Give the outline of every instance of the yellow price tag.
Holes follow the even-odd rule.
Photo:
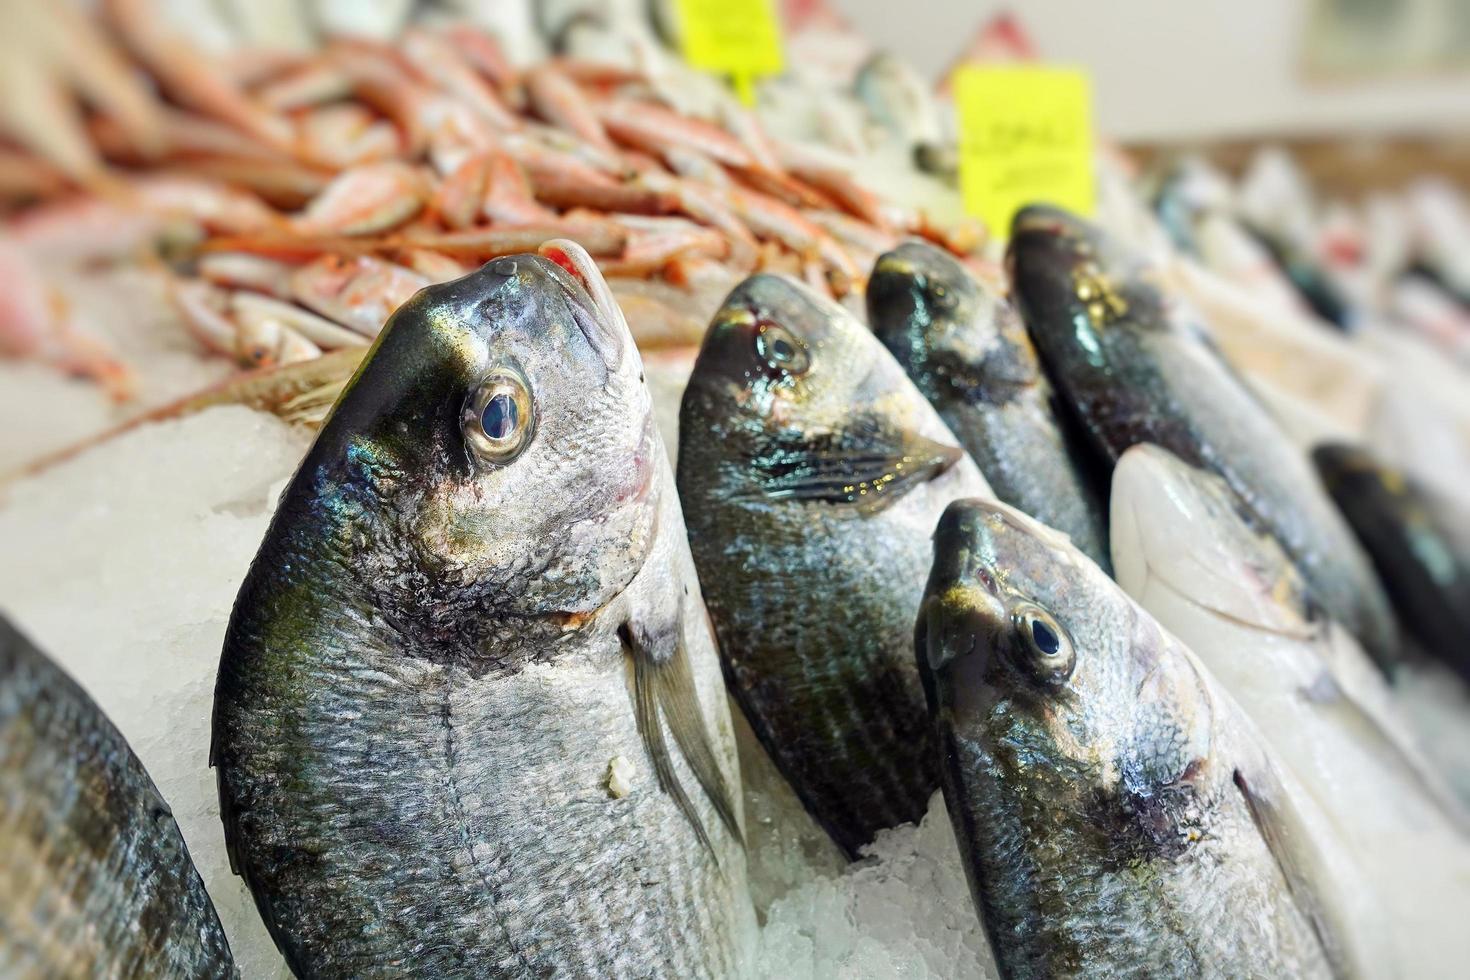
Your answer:
[[[704,70],[731,75],[739,95],[746,104],[754,103],[753,80],[760,75],[778,74],[784,69],[780,33],[773,0],[678,0],[677,6],[684,56],[691,65]]]
[[[967,65],[956,69],[953,85],[960,136],[960,181],[967,211],[986,222],[992,234],[1005,238],[1015,211],[1030,203],[1051,203],[1088,216],[1096,207],[1090,84],[1087,76],[1079,70],[1022,66],[990,67]]]

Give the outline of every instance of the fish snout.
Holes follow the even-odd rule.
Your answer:
[[[983,676],[1009,619],[1003,602],[979,583],[959,581],[927,595],[923,607],[925,649],[918,652],[926,659],[930,669],[936,672],[959,667],[978,676]]]

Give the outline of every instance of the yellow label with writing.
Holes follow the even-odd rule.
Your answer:
[[[967,211],[986,222],[992,234],[1002,238],[1009,237],[1009,225],[1016,211],[1030,203],[1049,203],[1089,216],[1096,206],[1090,83],[1087,76],[1079,70],[1046,67],[965,65],[955,71],[953,86],[960,136],[960,181]]]
[[[780,32],[773,0],[678,0],[677,9],[685,59],[696,68],[731,75],[747,102],[751,101],[750,83],[755,77],[779,73],[784,69]]]

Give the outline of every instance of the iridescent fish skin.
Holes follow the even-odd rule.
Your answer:
[[[981,469],[999,499],[1066,533],[1079,548],[1107,571],[1109,563],[1105,506],[1090,464],[1093,448],[1079,440],[1069,417],[1058,405],[1019,315],[1006,300],[992,293],[948,253],[926,242],[910,240],[878,258],[866,292],[869,325],[933,405]]]
[[[5,619],[0,616],[0,977],[234,978],[238,975],[223,929],[171,813],[137,756],[89,695]]]
[[[935,534],[935,562],[916,629],[916,647],[938,736],[945,796],[973,893],[1004,977],[1205,977],[1362,975],[1351,930],[1322,896],[1335,894],[1342,850],[1333,847],[1320,818],[1303,812],[1240,710],[1187,651],[1059,535],[1003,504],[964,500],[949,507]]]
[[[424,289],[393,315],[288,487],[240,594],[228,629],[216,694],[213,755],[231,856],[292,968],[301,976],[725,976],[739,971],[753,927],[736,804],[740,787],[721,680],[665,452],[655,430],[637,349],[585,253],[564,242],[557,251],[499,259],[465,278]]]
[[[1008,256],[1017,301],[1049,374],[1101,452],[1113,463],[1133,444],[1153,442],[1190,464],[1218,473],[1241,499],[1256,524],[1279,539],[1327,611],[1356,635],[1387,674],[1399,657],[1397,628],[1388,600],[1367,558],[1305,459],[1214,347],[1197,318],[1162,288],[1160,273],[1096,227],[1059,209],[1037,206],[1024,209],[1015,218]]]
[[[812,814],[851,855],[880,829],[920,819],[937,784],[911,644],[911,629],[928,561],[928,538],[944,506],[957,496],[990,495],[983,478],[924,399],[874,337],[846,311],[786,278],[757,274],[733,290],[709,328],[681,405],[678,483],[729,686],[765,747]]]
[[[1326,487],[1371,556],[1406,629],[1423,649],[1470,680],[1470,532],[1470,511],[1399,472],[1383,465],[1365,448],[1329,443],[1313,450],[1313,459]]]

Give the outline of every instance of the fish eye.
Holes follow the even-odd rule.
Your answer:
[[[1012,610],[1012,622],[1017,638],[1017,666],[1032,679],[1046,689],[1059,690],[1072,675],[1076,662],[1075,650],[1066,631],[1048,611],[1032,603],[1021,603]]]
[[[774,324],[763,324],[756,333],[755,346],[757,355],[770,370],[789,375],[802,375],[808,370],[810,361],[806,346],[784,327]]]
[[[927,296],[931,306],[939,310],[947,311],[952,310],[957,306],[957,298],[952,290],[941,283],[933,282],[928,286]]]
[[[462,414],[461,427],[466,443],[478,458],[490,463],[503,466],[514,460],[529,442],[534,426],[534,411],[529,388],[518,374],[509,370],[500,370],[489,375],[471,391]]]

